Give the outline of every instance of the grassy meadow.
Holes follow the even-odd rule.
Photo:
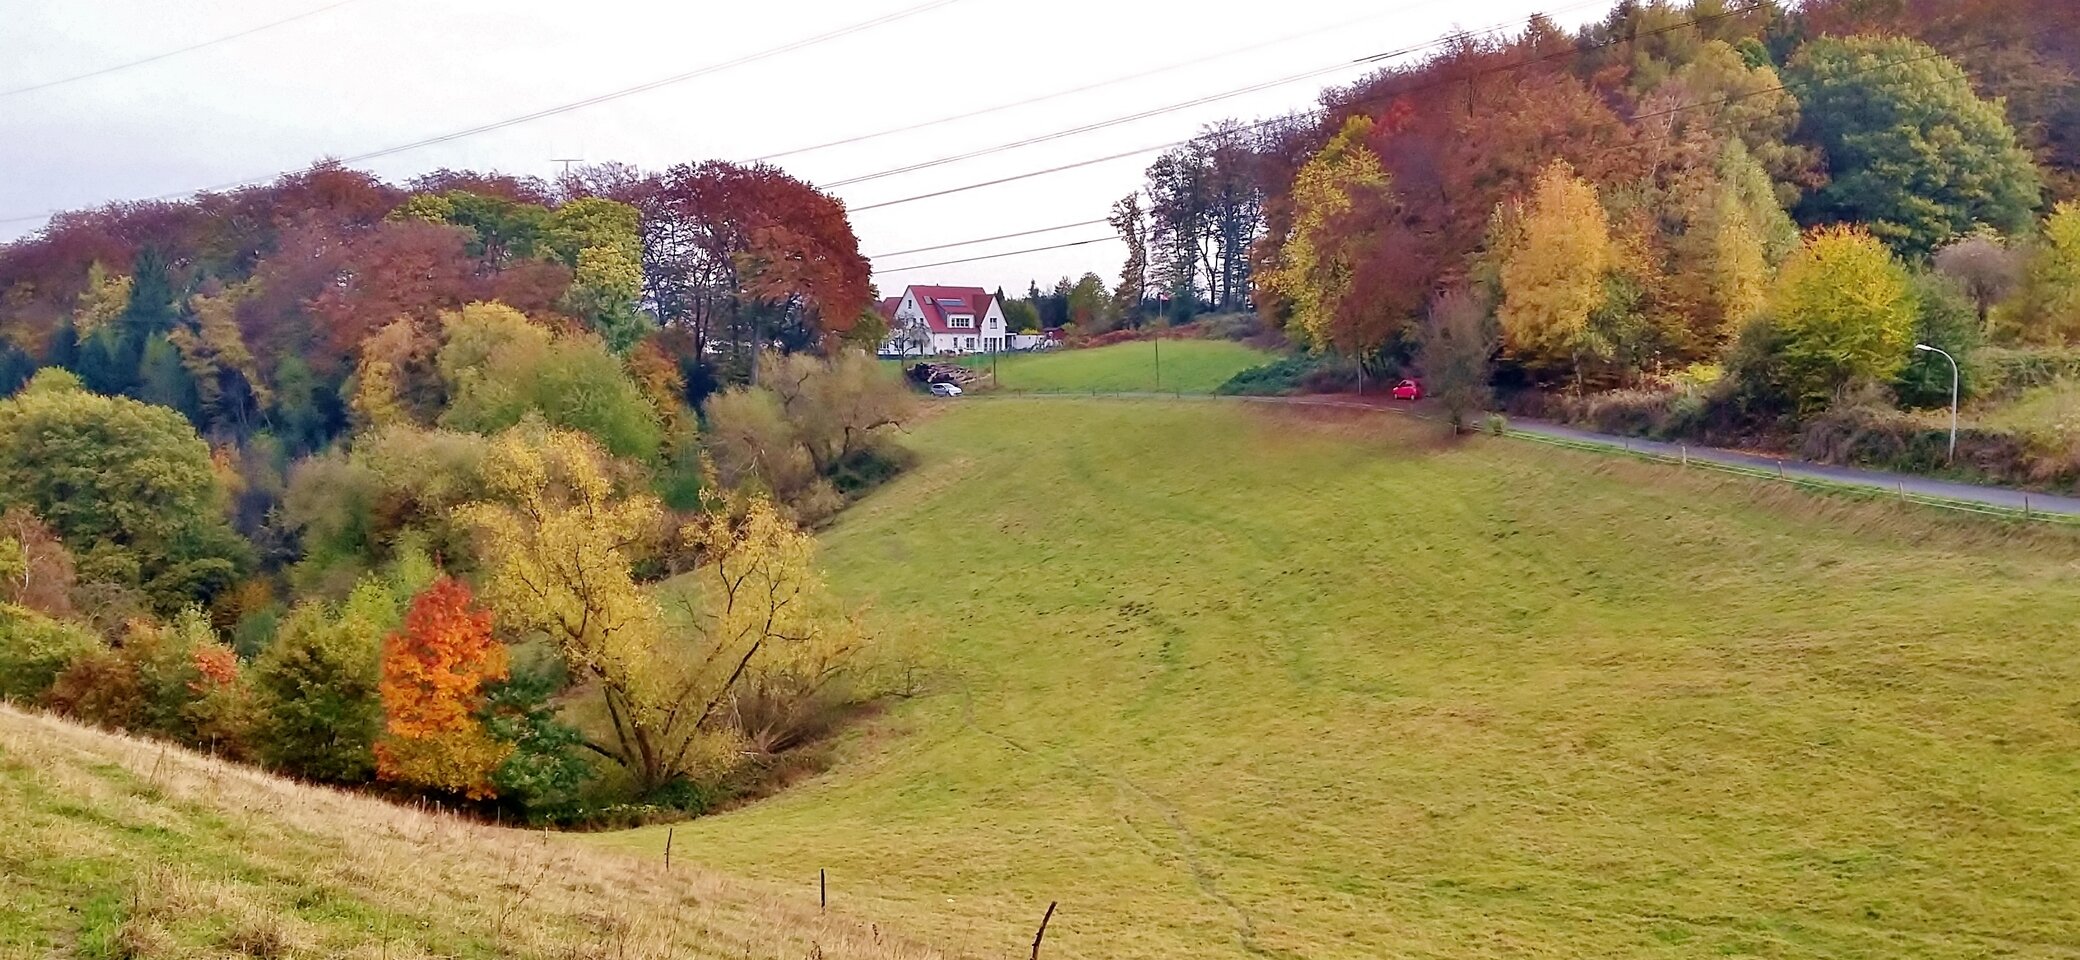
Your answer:
[[[164,746],[0,708],[0,958],[76,957],[169,960],[199,957],[514,958],[625,960],[812,956],[892,960],[943,956],[865,921],[817,912],[814,895],[725,880],[679,861],[673,867],[583,846],[566,837],[501,829],[293,782]]]
[[[765,802],[676,827],[679,854],[707,867],[805,890],[828,868],[834,904],[957,952],[1022,956],[1045,905],[1058,899],[1046,957],[2046,957],[2071,955],[2080,941],[2080,550],[2070,533],[2018,530],[1886,504],[1816,497],[1764,484],[1486,438],[1450,445],[1404,419],[1216,403],[1009,398],[952,407],[913,431],[921,466],[850,509],[824,539],[832,581],[865,602],[883,635],[928,648],[926,692],[853,729],[830,769]],[[590,837],[592,843],[655,857],[665,841],[663,827]],[[1092,362],[1073,352],[1032,358],[1039,364]]]
[[[1017,392],[1152,392],[1209,394],[1240,371],[1276,359],[1272,353],[1232,341],[1181,339],[1162,341],[1133,341],[1100,347],[1005,354],[995,358],[1000,390]],[[986,355],[963,357],[960,362],[974,369],[990,369],[993,360]],[[1158,348],[1161,362],[1160,379],[1157,370]]]

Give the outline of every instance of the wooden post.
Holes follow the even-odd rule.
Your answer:
[[[1777,465],[1779,469],[1779,478],[1784,480],[1785,476],[1784,460],[1777,460]]]
[[[2032,507],[2029,496],[2026,493],[2023,498],[2024,500],[2024,512],[2025,520],[2031,519]]]
[[[1051,902],[1044,916],[1033,943],[1031,954],[1031,960],[1038,960],[1041,946],[1048,923],[1058,904],[1057,902]]]
[[[1687,468],[1688,462],[1687,443],[1679,445],[1682,466]]]
[[[672,849],[675,830],[675,826],[669,826],[667,834],[667,840],[664,851],[664,866],[667,873],[670,869]]]
[[[819,868],[819,912],[827,910],[827,881],[826,870]]]

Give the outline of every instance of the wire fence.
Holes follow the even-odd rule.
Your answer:
[[[2080,528],[2080,514],[2034,508],[2027,493],[2019,493],[2025,505],[2018,508],[1976,500],[1938,496],[1908,489],[1903,479],[1894,487],[1817,477],[1786,468],[1790,461],[1779,461],[1776,469],[1726,462],[1704,454],[1692,455],[1687,445],[1678,445],[1675,453],[1634,445],[1626,438],[1598,441],[1569,438],[1503,426],[1502,437],[1604,455],[1615,455],[1687,469],[1700,469],[1743,478],[1783,483],[1813,492],[1872,500],[1890,500],[2008,521]],[[1324,407],[1392,414],[1432,422],[1441,422],[1440,418],[1412,411],[1368,403],[1323,399],[1179,394],[1150,392],[1067,391],[1043,395],[1136,400],[1196,399],[1238,401],[1304,407]]]

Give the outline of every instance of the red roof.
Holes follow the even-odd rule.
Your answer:
[[[882,299],[876,306],[876,309],[884,321],[892,321],[903,298],[899,296]]]
[[[972,333],[980,329],[992,301],[992,295],[980,287],[912,286],[907,290],[915,299],[932,333]],[[968,328],[953,328],[947,320],[949,314],[974,316],[975,326]]]

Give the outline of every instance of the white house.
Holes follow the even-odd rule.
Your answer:
[[[890,298],[882,303],[882,311],[889,321],[889,337],[880,348],[883,355],[962,354],[1002,352],[1011,348],[1001,305],[993,295],[977,287],[909,286],[899,298]]]

